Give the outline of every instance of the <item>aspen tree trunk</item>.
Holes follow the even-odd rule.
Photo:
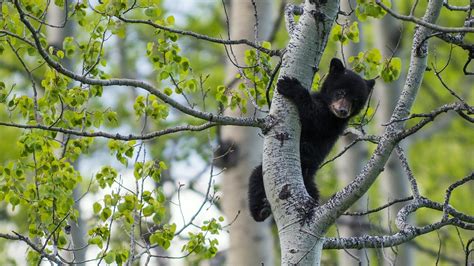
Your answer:
[[[270,115],[276,119],[275,123],[264,139],[263,162],[264,184],[267,197],[271,205],[273,215],[278,227],[281,251],[281,265],[319,265],[324,241],[324,234],[328,224],[321,223],[315,228],[314,218],[318,217],[318,212],[311,213],[306,217],[305,210],[311,211],[314,207],[314,202],[305,189],[302,177],[299,154],[299,145],[301,126],[299,121],[297,109],[293,103],[276,92],[273,98]],[[310,88],[314,75],[326,46],[329,34],[339,9],[339,1],[321,1],[307,0],[304,4],[304,11],[293,31],[289,33],[291,38],[287,46],[287,50],[283,59],[280,76],[287,76],[297,78],[305,88]]]
[[[248,182],[251,172],[261,161],[262,139],[259,135],[260,131],[254,128],[227,126],[221,130],[223,140],[232,142],[237,149],[238,158],[237,165],[227,168],[223,174],[222,184],[223,198],[223,210],[228,220],[232,220],[240,212],[239,216],[230,228],[230,243],[227,258],[226,265],[262,265],[273,265],[274,256],[273,249],[273,242],[270,227],[270,218],[264,223],[257,223],[251,218],[248,208]],[[230,38],[255,40],[255,9],[250,0],[232,0],[229,14]],[[273,0],[255,0],[258,17],[258,40],[265,40],[271,32],[273,18]],[[244,52],[250,47],[241,45],[237,46],[227,47],[231,60],[240,66],[244,66]],[[233,80],[238,72],[233,63],[228,60],[226,70],[227,82]],[[239,110],[226,110],[224,115],[237,116],[252,116],[254,112],[253,105],[249,103],[247,114],[241,114]]]

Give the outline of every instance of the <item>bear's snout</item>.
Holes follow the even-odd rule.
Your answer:
[[[351,108],[351,102],[344,98],[339,99],[331,103],[330,108],[331,111],[336,117],[341,118],[346,118],[350,116]]]

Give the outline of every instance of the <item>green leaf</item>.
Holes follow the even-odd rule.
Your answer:
[[[64,58],[64,52],[62,50],[58,50],[56,55],[60,58],[62,58],[60,59]]]
[[[269,49],[271,49],[271,43],[266,41],[262,42],[261,46],[264,48]]]
[[[159,76],[159,77],[160,80],[164,80],[168,78],[169,77],[169,73],[166,71],[162,71]]]
[[[175,20],[174,16],[168,16],[166,19],[167,24],[170,25],[174,25],[175,21]]]
[[[394,57],[387,61],[384,65],[384,67],[381,72],[381,76],[385,82],[391,82],[398,79],[400,75],[401,71],[401,59],[397,57]]]
[[[115,252],[111,251],[109,252],[108,252],[106,256],[105,255],[104,259],[107,264],[113,264],[111,263],[115,262],[116,256]]]
[[[97,236],[94,237],[89,239],[88,242],[89,244],[96,245],[100,248],[102,248],[103,245],[101,237]]]
[[[157,8],[149,8],[145,9],[145,12],[144,12],[146,16],[153,18],[159,17],[161,14],[161,9]]]
[[[20,203],[20,199],[17,195],[13,194],[12,194],[9,199],[10,204],[14,207]]]
[[[111,216],[112,212],[112,211],[109,207],[105,207],[101,213],[100,218],[102,218],[100,219],[104,221],[106,220]]]
[[[159,164],[160,168],[164,170],[167,170],[168,168],[165,162],[164,161],[160,161]]]
[[[168,96],[172,95],[173,92],[171,88],[167,87],[164,89],[164,93]]]
[[[94,214],[98,214],[102,208],[101,204],[100,204],[96,202],[93,204],[93,210]]]
[[[142,209],[143,214],[146,218],[147,217],[151,216],[154,212],[154,207],[152,205],[148,205],[148,206]]]

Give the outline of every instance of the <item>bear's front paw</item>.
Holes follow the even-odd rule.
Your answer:
[[[301,86],[299,81],[295,78],[290,77],[286,76],[283,76],[278,80],[277,85],[277,89],[280,94],[287,97],[293,95],[298,92],[295,90]]]
[[[271,209],[271,208],[268,201],[265,199],[264,198],[261,208],[256,216],[255,218],[254,216],[255,221],[260,222],[264,221],[264,220],[272,214]]]

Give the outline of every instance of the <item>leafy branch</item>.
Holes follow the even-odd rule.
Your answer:
[[[34,46],[48,65],[56,70],[60,73],[72,79],[89,85],[112,86],[125,86],[141,88],[156,96],[164,102],[182,112],[191,116],[212,122],[216,122],[228,125],[249,126],[264,127],[265,120],[263,119],[244,118],[232,117],[220,115],[216,115],[212,113],[203,112],[181,104],[165,94],[149,83],[143,81],[131,79],[95,79],[87,77],[83,75],[79,75],[67,69],[58,62],[51,58],[51,57],[43,47],[37,32],[32,25],[27,19],[25,14],[18,0],[14,0],[15,6],[20,15],[20,19],[32,35],[34,42]]]

